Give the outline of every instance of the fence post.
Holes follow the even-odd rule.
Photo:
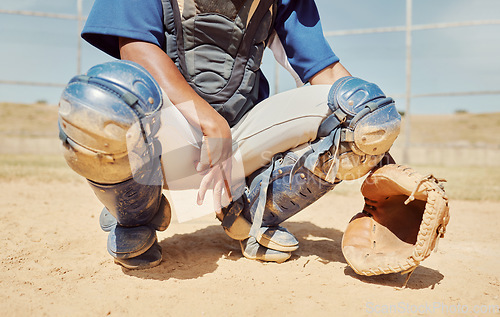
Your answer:
[[[83,27],[82,5],[82,0],[77,0],[77,18],[78,24],[77,22],[78,27],[77,34],[77,74],[81,74],[82,56],[82,40],[80,35]]]
[[[412,0],[406,0],[406,88],[405,97],[406,101],[405,120],[405,140],[403,150],[403,163],[409,164],[409,153],[411,133],[411,99],[412,71],[412,5]]]

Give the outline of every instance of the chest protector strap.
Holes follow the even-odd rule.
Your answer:
[[[255,105],[258,98],[261,60],[269,36],[272,32],[273,20],[276,0],[184,0],[181,7],[178,0],[162,0],[164,15],[164,21],[166,40],[165,51],[175,63],[187,81],[196,92],[216,109],[220,114],[224,116],[231,126],[237,123],[242,116]]]

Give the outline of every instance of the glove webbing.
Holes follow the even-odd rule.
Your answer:
[[[439,179],[434,176],[435,175],[429,174],[427,175],[422,177],[417,183],[415,187],[412,192],[408,198],[404,203],[406,206],[416,198],[414,196],[418,189],[420,185],[424,182],[428,180],[432,180],[441,187],[440,183],[442,182],[446,182],[446,180],[444,179]]]

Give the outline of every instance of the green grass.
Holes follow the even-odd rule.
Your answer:
[[[0,125],[0,135],[22,137],[28,137],[51,136],[57,137],[58,133],[57,128],[57,124],[58,110],[57,106],[42,104],[36,104],[30,105],[10,103],[0,103],[0,118],[2,118]]]
[[[413,166],[414,169],[423,175],[431,173],[439,178],[443,178],[448,181],[444,184],[446,192],[451,200],[467,200],[500,201],[500,166],[494,167],[453,167],[431,166]],[[54,182],[70,182],[81,181],[82,177],[73,172],[67,165],[62,155],[36,155],[0,154],[0,181],[13,181],[21,179],[32,181],[38,181],[47,183]],[[342,182],[332,193],[334,195],[360,195],[360,188],[362,180]]]
[[[73,182],[82,178],[79,176],[68,167],[62,155],[38,155],[32,154],[28,155],[24,154],[0,154],[0,181],[10,181],[24,179],[31,181],[35,181],[50,182],[54,181],[61,182]]]
[[[466,113],[462,114],[436,115],[413,115],[411,118],[411,144],[451,144],[500,146],[500,112],[495,113],[475,114]],[[402,134],[398,138],[404,139],[404,132],[405,118],[403,118]]]
[[[436,177],[448,180],[444,184],[445,190],[450,200],[463,200],[486,201],[500,201],[500,166],[492,167],[454,167],[432,166],[411,166],[418,172],[423,175],[432,174]],[[335,195],[355,195],[360,194],[360,187],[363,180],[356,180],[342,183],[331,193]]]
[[[492,147],[500,147],[500,112],[484,114],[423,115],[412,116],[411,124],[412,128],[411,142],[415,144],[444,144],[455,143],[467,145],[483,144]],[[450,199],[463,200],[485,200],[500,201],[500,166],[493,167],[411,166],[423,175],[433,173],[436,177],[448,179],[445,188]],[[26,105],[9,103],[0,103],[0,138],[31,138],[35,140],[39,137],[50,137],[57,138],[57,107],[43,104]],[[19,179],[48,182],[54,181],[61,182],[71,182],[83,179],[67,166],[61,154],[47,155],[33,154],[29,155],[19,154],[0,154],[0,181],[7,181]],[[341,183],[332,193],[336,195],[358,195],[362,180]],[[397,142],[403,142],[404,134],[403,130]],[[8,153],[8,148],[3,150]]]
[[[479,200],[500,201],[500,166],[480,167],[465,167],[457,166],[453,167],[433,166],[418,166],[414,169],[425,175],[430,173],[439,178],[443,178],[448,181],[444,184],[447,193],[450,199],[465,200]]]

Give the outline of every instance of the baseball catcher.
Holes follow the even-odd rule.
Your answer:
[[[102,230],[109,232],[107,248],[116,263],[130,269],[152,268],[162,262],[162,251],[155,232],[167,229],[171,219],[172,201],[168,194],[179,188],[197,188],[197,204],[203,204],[207,191],[213,194],[214,210],[226,233],[240,243],[243,255],[252,260],[285,262],[298,247],[298,240],[281,224],[323,196],[343,180],[357,179],[372,171],[385,157],[399,133],[401,120],[393,101],[375,84],[353,76],[343,67],[325,39],[314,1],[266,0],[183,0],[113,1],[96,0],[82,35],[85,40],[118,60],[94,66],[86,74],[75,76],[63,91],[59,109],[59,128],[65,157],[70,167],[85,178],[104,207],[99,220]],[[278,61],[292,74],[300,88],[270,96],[268,83],[260,68],[265,47],[271,48]],[[381,212],[366,217],[387,225],[382,219],[390,219],[394,209],[371,204]],[[349,263],[355,266],[360,246],[346,238],[343,249],[350,253]],[[241,157],[243,183],[235,181],[235,152]],[[409,232],[402,230],[405,237],[414,235],[414,217],[406,222]],[[421,183],[411,196],[417,200],[408,206],[419,204]],[[194,183],[185,183],[185,179],[195,179]],[[375,172],[366,179],[374,179]]]

